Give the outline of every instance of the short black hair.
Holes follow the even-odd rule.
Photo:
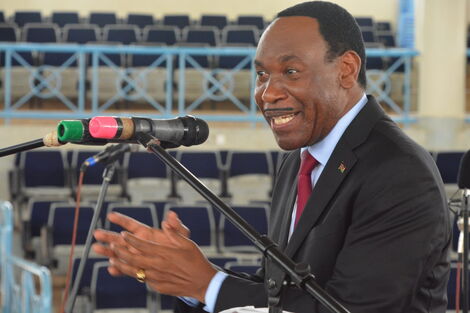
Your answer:
[[[302,16],[314,18],[318,20],[320,33],[329,46],[327,54],[328,62],[350,50],[355,51],[359,56],[361,60],[361,66],[358,78],[359,84],[365,89],[367,84],[365,63],[366,59],[364,43],[360,29],[355,19],[348,11],[336,4],[324,1],[311,1],[298,4],[288,8],[278,13],[276,17]]]

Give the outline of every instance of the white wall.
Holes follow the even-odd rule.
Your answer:
[[[41,10],[43,14],[48,15],[53,11],[64,10],[78,11],[82,16],[87,16],[90,11],[112,11],[123,17],[130,12],[153,14],[157,18],[161,18],[164,14],[175,13],[182,13],[189,14],[194,18],[198,18],[201,14],[208,13],[216,14],[221,13],[227,14],[231,19],[240,14],[262,14],[269,20],[279,11],[294,4],[302,2],[303,1],[285,0],[176,0],[136,0],[132,1],[124,0],[82,0],[78,1],[64,0],[0,0],[0,10],[4,11],[6,15],[10,15],[17,10]],[[386,20],[395,22],[398,8],[398,0],[335,0],[335,2],[349,10],[354,16],[367,15],[372,16],[378,20]]]

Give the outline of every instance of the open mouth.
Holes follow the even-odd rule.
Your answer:
[[[273,126],[275,125],[277,126],[285,124],[289,122],[294,118],[296,114],[288,114],[286,115],[278,116],[274,117],[274,115],[271,119],[271,122]]]

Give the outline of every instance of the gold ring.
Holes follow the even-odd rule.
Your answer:
[[[140,283],[145,283],[146,276],[145,271],[144,269],[139,269],[136,273],[136,277],[137,281],[142,282]]]

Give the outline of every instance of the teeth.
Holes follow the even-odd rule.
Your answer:
[[[294,114],[292,114],[288,115],[275,117],[272,118],[274,122],[274,124],[279,125],[287,123],[293,119],[294,118]]]

